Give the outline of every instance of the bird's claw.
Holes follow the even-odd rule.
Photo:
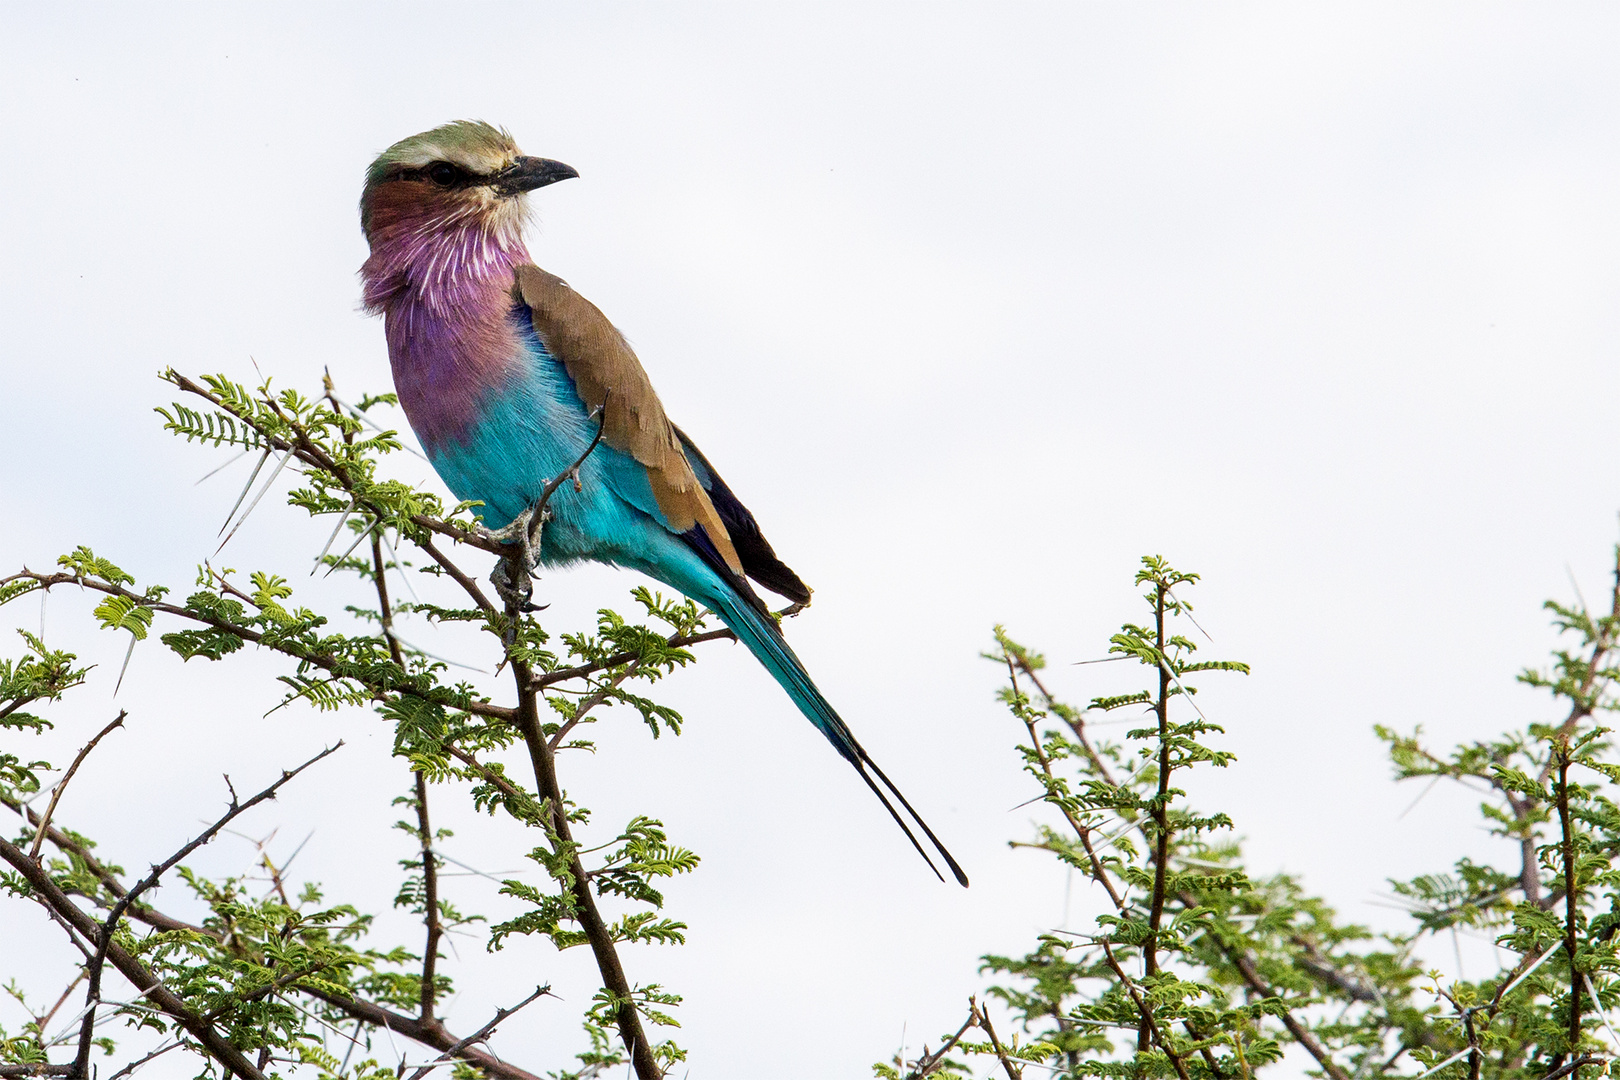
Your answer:
[[[533,587],[531,574],[519,566],[515,578],[512,572],[515,560],[504,558],[495,564],[489,578],[495,590],[508,609],[526,613],[540,610],[539,606],[532,604]]]
[[[489,580],[509,611],[526,613],[542,610],[544,606],[532,604],[533,586],[532,572],[539,564],[538,552],[531,531],[534,514],[532,509],[526,509],[500,530],[480,529],[484,538],[506,545],[515,546],[518,550],[501,558],[490,573]]]

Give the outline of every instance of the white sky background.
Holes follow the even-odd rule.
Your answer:
[[[1206,678],[1202,703],[1240,761],[1193,786],[1201,805],[1231,813],[1259,871],[1294,871],[1356,919],[1393,926],[1385,882],[1498,850],[1476,828],[1475,798],[1436,792],[1409,815],[1370,727],[1423,725],[1442,745],[1555,713],[1511,676],[1550,647],[1543,598],[1606,595],[1620,486],[1615,452],[1620,13],[1607,6],[1466,5],[703,8],[525,5],[274,8],[8,6],[0,15],[0,323],[4,328],[0,567],[42,566],[83,542],[150,582],[188,585],[247,469],[192,487],[225,454],[188,447],[159,431],[160,368],[253,377],[250,355],[281,384],[314,389],[324,366],[350,395],[389,383],[381,325],[357,313],[359,180],[372,155],[396,139],[453,118],[486,118],[583,176],[537,194],[536,258],[600,305],[632,339],[671,413],[700,443],[817,596],[788,634],[826,692],[975,878],[969,892],[937,884],[844,765],[742,649],[716,645],[660,691],[689,718],[686,735],[654,744],[631,718],[598,725],[602,757],[565,763],[565,784],[607,824],[649,811],[705,861],[669,890],[671,913],[693,927],[686,948],[626,950],[631,978],[676,989],[693,1078],[847,1076],[958,1023],[982,953],[1021,951],[1064,918],[1064,877],[1036,856],[1007,850],[1032,822],[994,667],[976,658],[998,620],[1053,658],[1053,681],[1074,701],[1134,686],[1122,665],[1078,668],[1135,609],[1136,557],[1158,551],[1207,578],[1192,596],[1221,656],[1251,661],[1253,677]],[[41,754],[63,760],[119,706],[132,716],[70,787],[59,814],[129,868],[163,857],[221,808],[223,771],[246,791],[341,736],[350,746],[241,825],[283,857],[314,829],[294,869],[366,911],[387,912],[403,835],[379,832],[408,777],[373,715],[269,709],[279,664],[260,658],[186,668],[148,643],[111,700],[124,639],[81,633],[89,602],[59,591],[46,629],[103,667],[62,709]],[[588,957],[518,940],[492,964],[465,938],[451,1025],[467,1031],[541,980],[563,992],[502,1029],[496,1050],[540,1071],[567,1064],[593,977]],[[228,565],[295,572],[331,528],[268,498],[228,551]],[[453,855],[486,870],[515,870],[531,840],[438,798]],[[634,575],[589,568],[542,581],[558,630],[623,601]],[[0,942],[0,973],[67,967],[67,947],[41,919],[37,936]],[[253,849],[227,838],[195,860],[216,873],[242,869]],[[457,878],[451,898],[497,917],[511,911]],[[1092,898],[1077,881],[1071,925],[1085,926]],[[33,625],[32,600],[5,617]]]

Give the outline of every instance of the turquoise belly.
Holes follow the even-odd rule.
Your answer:
[[[509,366],[505,383],[485,394],[479,417],[459,439],[450,439],[434,448],[430,460],[456,498],[483,502],[479,512],[488,528],[503,527],[538,499],[547,482],[572,467],[597,435],[598,423],[589,416],[566,371],[535,339],[526,308],[522,309],[524,353]],[[658,509],[644,468],[623,452],[600,442],[580,467],[580,491],[570,484],[561,485],[547,504],[552,516],[543,533],[541,559],[549,564],[588,558],[645,568],[659,553],[664,539],[675,540]]]

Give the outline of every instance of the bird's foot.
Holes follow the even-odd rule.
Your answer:
[[[532,572],[539,564],[538,548],[531,530],[534,520],[534,511],[526,509],[506,526],[498,530],[481,529],[481,534],[486,538],[517,549],[499,560],[492,571],[489,579],[509,611],[530,612],[541,610],[543,606],[532,604],[533,584]]]
[[[541,605],[532,604],[533,582],[531,574],[510,558],[504,558],[495,565],[489,576],[490,582],[508,610],[525,613],[541,610]]]

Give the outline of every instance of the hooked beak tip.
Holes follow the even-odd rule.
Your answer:
[[[515,163],[501,174],[497,183],[503,194],[512,195],[533,190],[572,178],[576,178],[580,175],[574,168],[564,163],[549,159],[525,156],[517,159]]]

